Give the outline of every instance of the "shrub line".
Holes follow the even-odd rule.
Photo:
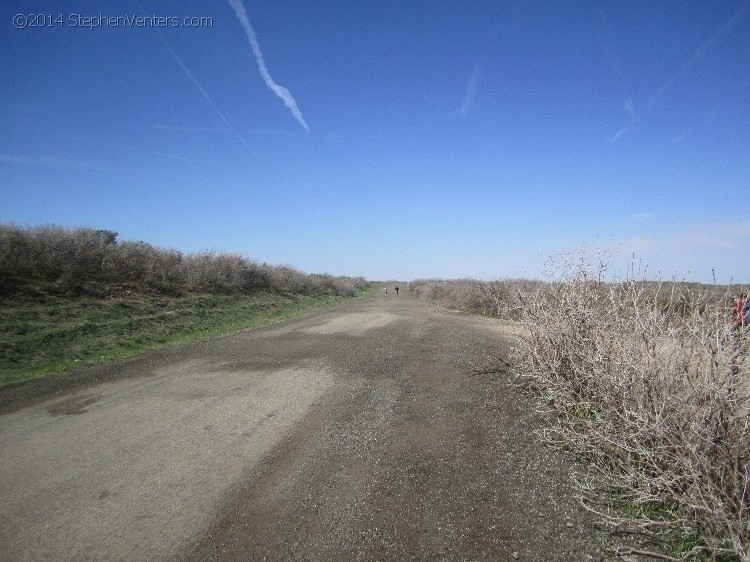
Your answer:
[[[732,324],[728,288],[680,283],[665,284],[642,278],[606,283],[607,255],[589,260],[583,251],[580,256],[566,254],[552,258],[551,270],[557,273],[550,281],[415,280],[409,287],[417,296],[446,307],[522,321],[528,334],[518,338],[512,357],[518,375],[552,413],[550,424],[541,432],[546,440],[586,461],[593,471],[576,479],[579,496],[587,508],[615,527],[626,523],[633,531],[657,540],[663,554],[632,550],[628,552],[669,560],[750,560],[750,330]]]

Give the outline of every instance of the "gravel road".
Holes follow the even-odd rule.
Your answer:
[[[403,293],[399,296],[376,294],[327,311],[197,344],[150,353],[136,359],[32,382],[0,392],[0,560],[492,560],[563,561],[600,559],[593,522],[572,497],[570,462],[541,443],[533,431],[540,423],[532,401],[506,371],[478,374],[488,366],[488,355],[503,357],[509,344],[507,328],[496,321],[440,310]]]

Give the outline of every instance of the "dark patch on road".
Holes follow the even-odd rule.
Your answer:
[[[51,416],[74,415],[80,415],[86,413],[88,407],[98,401],[102,397],[99,395],[83,395],[69,398],[51,405],[47,407],[47,410]]]

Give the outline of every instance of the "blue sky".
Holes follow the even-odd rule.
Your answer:
[[[750,0],[529,2],[513,1],[241,1],[152,0],[55,2],[7,0],[0,4],[0,221],[27,226],[47,224],[115,229],[122,239],[137,239],[187,252],[206,249],[239,252],[259,261],[292,265],[307,271],[362,275],[372,279],[470,276],[484,278],[540,276],[545,256],[586,243],[620,248],[613,269],[623,274],[632,254],[654,277],[712,281],[750,281]],[[127,17],[154,16],[171,19],[161,27]],[[210,23],[186,28],[185,17],[210,18]],[[120,18],[116,27],[98,16]]]

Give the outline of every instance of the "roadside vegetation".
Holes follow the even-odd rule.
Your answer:
[[[548,281],[502,281],[498,282],[419,280],[409,286],[416,295],[448,307],[518,320],[526,327],[515,348],[514,362],[519,376],[540,396],[551,421],[543,434],[552,442],[589,463],[591,469],[576,482],[584,505],[599,514],[613,532],[639,536],[653,543],[653,557],[668,560],[750,560],[750,331],[732,326],[729,311],[730,288],[680,283],[659,283],[644,278],[605,283],[607,256],[590,256],[585,252],[554,257],[549,270],[557,273]],[[647,552],[621,546],[614,549],[621,555]]]
[[[11,384],[52,373],[135,355],[147,350],[242,329],[337,303],[357,295],[368,286],[364,279],[305,273],[290,267],[259,264],[240,255],[211,252],[189,254],[158,248],[144,242],[118,241],[116,232],[90,229],[69,230],[57,227],[22,228],[0,224],[0,386]]]

